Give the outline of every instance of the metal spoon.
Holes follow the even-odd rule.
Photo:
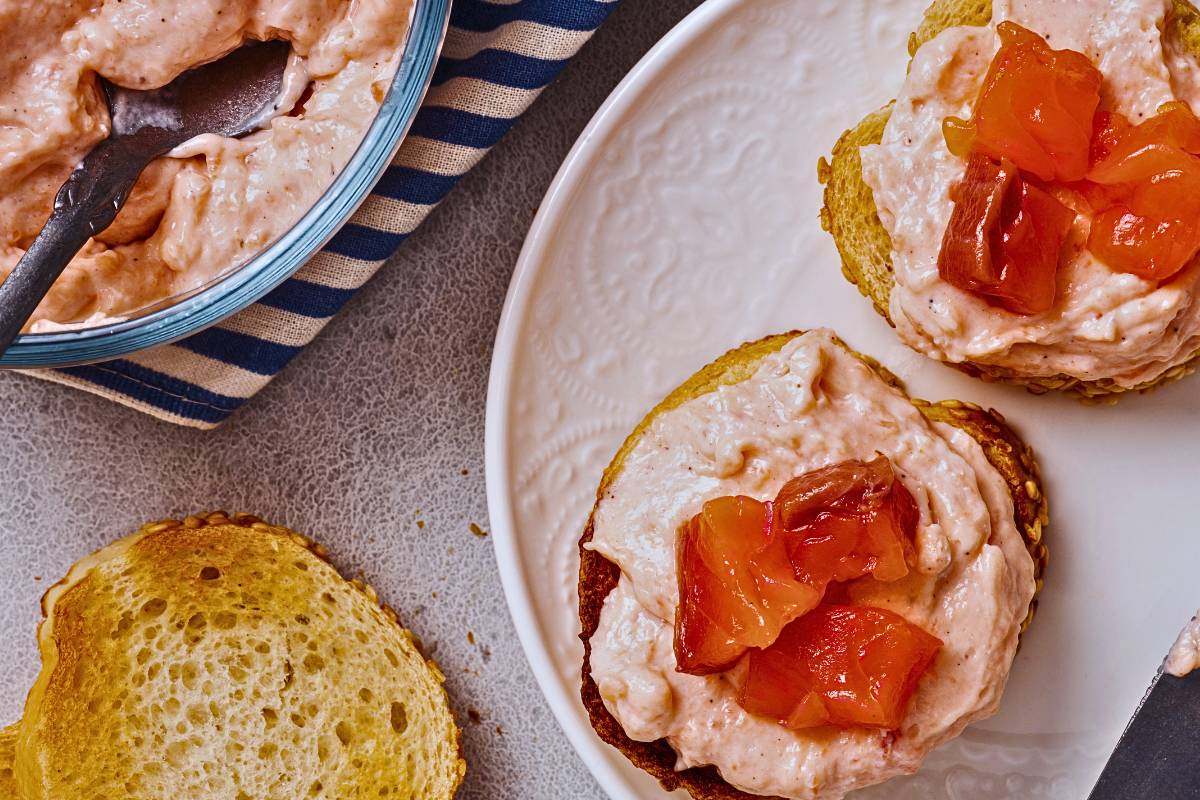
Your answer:
[[[268,123],[282,92],[290,45],[281,41],[248,43],[222,58],[184,73],[162,88],[146,91],[130,90],[101,80],[111,118],[111,133],[85,156],[57,194],[47,223],[0,287],[0,354],[6,351],[63,270],[88,239],[108,227],[119,213],[139,175],[150,162],[190,139],[206,132],[232,138],[250,133]]]

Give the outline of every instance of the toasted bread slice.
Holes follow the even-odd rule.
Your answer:
[[[879,218],[871,189],[863,179],[860,147],[880,143],[893,106],[889,104],[865,117],[856,127],[844,133],[835,144],[829,159],[821,158],[818,164],[818,179],[824,186],[824,206],[821,212],[821,226],[833,236],[842,259],[844,274],[889,322],[889,298],[894,286],[891,239]],[[1200,351],[1159,377],[1135,387],[1124,387],[1110,379],[1085,381],[1065,375],[1049,377],[1022,377],[997,366],[969,363],[950,364],[973,376],[1022,386],[1035,393],[1058,390],[1095,400],[1111,400],[1128,391],[1147,391],[1194,372],[1200,364]],[[936,0],[926,11],[918,29],[909,38],[909,54],[914,54],[919,47],[949,27],[964,25],[983,26],[992,20],[991,0]],[[1173,0],[1174,9],[1167,20],[1171,35],[1177,36],[1188,50],[1200,56],[1200,12],[1186,0]]]
[[[0,798],[11,798],[11,800],[19,800],[14,770],[15,758],[15,750],[18,728],[16,723],[0,731]]]
[[[597,630],[605,598],[616,587],[621,574],[618,566],[585,546],[593,537],[594,508],[580,542],[579,610],[584,648],[581,696],[594,728],[603,740],[620,750],[633,764],[655,777],[667,791],[684,788],[697,800],[761,800],[761,796],[746,793],[725,782],[713,766],[675,771],[676,754],[667,741],[642,742],[631,739],[605,706],[591,672],[591,639]],[[1041,534],[1048,520],[1046,500],[1032,452],[1007,425],[999,413],[960,401],[929,402],[912,400],[927,418],[957,426],[979,441],[988,460],[1005,479],[1013,500],[1015,522],[1035,563],[1036,589],[1040,590],[1048,554]],[[803,331],[796,331],[741,345],[700,370],[669,395],[644,418],[626,440],[604,473],[597,494],[597,505],[622,470],[625,459],[657,416],[716,389],[750,379],[763,359],[779,350]],[[855,353],[890,385],[903,389],[899,380],[871,358]],[[1037,603],[1035,598],[1025,624],[1032,618]]]
[[[290,530],[268,525],[253,517],[217,514],[152,524],[80,561],[45,595],[39,637],[42,668],[28,698],[17,744],[16,776],[23,800],[75,798],[256,798],[370,798],[438,800],[452,797],[464,774],[457,728],[442,688],[443,675],[368,585],[343,579],[324,557],[323,549]]]

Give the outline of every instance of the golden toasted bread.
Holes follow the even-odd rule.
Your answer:
[[[10,798],[14,800],[18,800],[18,796],[14,770],[15,756],[15,749],[18,727],[16,723],[0,731],[0,798]]]
[[[154,800],[173,798],[372,798],[438,800],[452,797],[464,774],[458,731],[443,690],[440,670],[420,653],[417,642],[365,583],[344,580],[325,559],[323,549],[290,530],[268,525],[253,517],[217,514],[149,525],[77,563],[44,597],[39,639],[42,667],[28,698],[16,746],[16,778],[23,800],[103,797]]]
[[[633,764],[655,777],[667,791],[684,788],[697,800],[761,800],[761,796],[743,792],[724,781],[714,766],[675,771],[676,753],[666,741],[642,742],[631,739],[605,706],[591,672],[591,640],[597,629],[605,599],[616,586],[621,574],[618,566],[585,546],[593,537],[594,508],[580,542],[579,610],[584,648],[581,696],[593,726],[602,739],[621,751]],[[957,426],[979,442],[988,460],[1005,479],[1013,499],[1015,521],[1034,560],[1038,592],[1048,555],[1041,532],[1047,523],[1047,506],[1033,452],[1016,436],[997,412],[959,401],[928,402],[913,399],[912,403],[929,419]],[[634,429],[603,474],[597,493],[597,505],[622,469],[624,461],[657,416],[705,394],[750,378],[764,359],[804,332],[795,331],[744,344],[701,369],[656,406]],[[898,379],[871,358],[853,353],[891,385],[903,389]],[[1031,602],[1028,623],[1037,605]]]
[[[841,256],[844,274],[889,322],[889,298],[894,286],[891,239],[879,218],[871,189],[863,178],[859,151],[862,146],[880,143],[893,106],[889,104],[865,117],[856,127],[845,132],[834,146],[830,157],[818,162],[818,179],[824,186],[824,206],[821,212],[821,226],[832,235]],[[1110,379],[1085,381],[1065,375],[1049,377],[1021,376],[999,367],[968,362],[950,364],[973,376],[1022,386],[1037,394],[1058,389],[1088,399],[1114,399],[1123,392],[1149,390],[1194,372],[1200,362],[1200,351],[1159,377],[1135,387],[1125,387]],[[935,0],[908,41],[911,56],[919,47],[949,27],[964,25],[983,26],[992,20],[991,0]],[[1200,55],[1200,12],[1187,0],[1173,0],[1174,11],[1166,18],[1170,35],[1176,36],[1190,52]]]

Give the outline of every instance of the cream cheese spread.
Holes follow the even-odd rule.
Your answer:
[[[1010,669],[1020,629],[1034,593],[1034,568],[1013,518],[1013,503],[1005,482],[970,436],[951,426],[929,422],[909,400],[838,343],[830,331],[801,334],[761,363],[751,378],[694,399],[656,416],[595,511],[592,548],[621,567],[621,579],[604,604],[598,629],[592,639],[592,673],[605,704],[630,737],[643,742],[666,738],[678,754],[677,768],[714,764],[727,782],[747,792],[793,798],[840,798],[847,791],[916,770],[930,749],[959,733],[968,722],[994,714]],[[946,644],[914,695],[903,727],[895,733],[864,729],[793,731],[772,720],[751,715],[739,707],[729,674],[702,677],[677,673],[672,641],[677,591],[675,549],[677,528],[714,496],[741,494],[769,500],[790,477],[849,458],[870,459],[878,452],[888,456],[920,508],[916,571],[894,584],[860,580],[849,587],[854,601],[888,608],[942,639]]]
[[[1177,677],[1184,677],[1200,666],[1200,611],[1189,622],[1181,632],[1172,647],[1165,662],[1164,671]]]
[[[203,135],[148,168],[114,225],[94,238],[71,264],[33,316],[33,331],[130,314],[144,307],[201,286],[245,261],[284,232],[310,207],[349,160],[378,109],[399,62],[411,15],[412,0],[59,0],[31,3],[21,0],[0,0],[0,277],[9,272],[48,217],[55,192],[87,151],[108,134],[111,125],[96,76],[135,89],[159,87],[190,67],[218,58],[248,39],[288,39],[295,54],[287,74],[285,108],[303,100],[298,114],[276,116],[265,129],[239,140]]]
[[[948,151],[940,127],[945,116],[968,117],[998,43],[994,24],[1009,19],[1044,36],[1052,47],[1084,52],[1104,74],[1101,107],[1116,110],[1136,122],[1154,114],[1159,105],[1179,98],[1200,111],[1200,85],[1195,58],[1164,30],[1171,0],[1108,0],[1104,2],[1045,0],[994,0],[991,26],[950,28],[919,48],[879,145],[862,147],[863,176],[872,191],[883,225],[892,237],[895,286],[890,297],[890,316],[902,340],[919,351],[944,361],[986,364],[1012,375],[1042,377],[1064,375],[1087,381],[1108,380],[1129,388],[1156,379],[1200,350],[1200,305],[1196,304],[1200,263],[1194,263],[1164,285],[1110,269],[1083,249],[1089,220],[1079,214],[1059,268],[1057,301],[1048,312],[1027,316],[1011,314],[941,280],[936,261],[953,206],[949,191],[964,175],[965,163]]]

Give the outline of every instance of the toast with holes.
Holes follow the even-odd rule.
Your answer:
[[[118,797],[142,800],[191,797],[243,800],[265,798],[373,798],[439,800],[453,796],[465,772],[457,727],[442,687],[443,675],[367,584],[344,580],[325,558],[324,549],[296,533],[250,517],[216,514],[148,525],[77,563],[44,597],[39,639],[42,668],[30,693],[15,744],[15,778],[21,800]]]

